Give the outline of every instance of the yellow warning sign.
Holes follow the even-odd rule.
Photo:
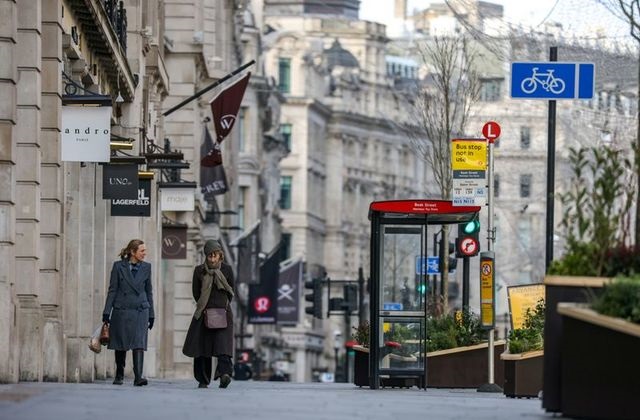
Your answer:
[[[487,144],[486,139],[454,139],[452,142],[452,149],[451,158],[452,168],[454,171],[461,170],[478,170],[483,171],[487,169]]]
[[[534,310],[538,301],[545,299],[545,288],[544,284],[530,284],[532,285],[511,286],[507,288],[511,319],[511,323],[512,329],[522,328],[524,324],[524,321],[527,309]]]
[[[494,306],[495,302],[494,273],[494,259],[482,257],[480,264],[480,294],[481,298],[480,313],[480,318],[482,327],[487,328],[492,328],[495,324],[495,313]]]

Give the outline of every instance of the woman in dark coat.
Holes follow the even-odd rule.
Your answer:
[[[230,302],[234,296],[234,281],[232,269],[228,264],[224,263],[224,254],[218,241],[210,240],[205,243],[204,252],[206,257],[205,263],[197,266],[194,270],[192,284],[193,296],[196,302],[196,308],[188,330],[183,348],[183,354],[194,359],[194,377],[199,383],[199,388],[206,388],[211,381],[212,365],[212,357],[217,357],[217,366],[213,380],[220,378],[220,388],[225,388],[231,383],[233,344],[234,346],[233,316],[230,306]],[[210,329],[205,326],[204,319],[204,312],[205,308],[226,308],[227,327],[220,329]]]
[[[109,349],[115,350],[116,372],[113,384],[119,385],[123,384],[126,351],[132,350],[133,356],[134,386],[140,386],[147,385],[147,380],[142,376],[143,368],[144,352],[147,348],[147,336],[154,323],[154,313],[151,277],[151,264],[144,262],[146,254],[146,248],[142,240],[134,239],[120,252],[120,261],[114,262],[111,272],[109,287],[103,312],[103,322],[108,323],[110,332]]]

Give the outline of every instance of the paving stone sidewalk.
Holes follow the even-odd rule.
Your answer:
[[[454,419],[549,419],[554,417],[544,412],[539,399],[509,399],[500,394],[479,393],[474,390],[413,389],[393,389],[371,390],[348,384],[340,384],[234,381],[228,389],[219,389],[215,383],[209,389],[197,389],[195,381],[183,380],[150,380],[150,386],[134,388],[129,380],[122,386],[115,386],[108,382],[98,382],[87,384],[29,383],[0,385],[0,420],[145,420],[202,420],[209,419],[242,420],[306,420],[310,419],[329,420],[365,419],[372,420]]]

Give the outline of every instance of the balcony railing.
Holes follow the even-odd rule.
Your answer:
[[[126,10],[124,7],[124,2],[116,0],[103,0],[104,7],[108,18],[118,38],[119,43],[124,53],[126,53],[127,43],[127,21]]]

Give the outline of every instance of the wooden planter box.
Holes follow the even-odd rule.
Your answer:
[[[513,398],[515,397],[519,398],[523,397],[530,398],[537,397],[543,386],[543,362],[544,352],[542,350],[516,354],[502,353],[501,358],[504,363],[504,384],[503,389],[505,396]]]
[[[364,386],[370,386],[369,377],[369,349],[358,345],[352,347],[355,352],[354,363],[354,384],[361,387]],[[382,387],[392,387],[409,388],[413,386],[421,387],[422,386],[420,378],[408,377],[407,378],[401,377],[397,378],[393,378],[381,378],[380,382]]]
[[[566,416],[596,419],[638,419],[640,415],[640,325],[599,314],[592,310],[573,304],[559,304],[558,308],[562,321],[561,412]]]
[[[556,309],[559,302],[573,302],[582,303],[587,302],[590,294],[600,294],[603,286],[612,280],[608,278],[563,276],[546,276],[544,280],[545,288],[545,306],[543,384],[543,398],[542,407],[549,412],[561,412],[561,371],[562,361],[561,354],[562,330],[562,319]]]
[[[476,388],[488,382],[488,357],[487,353],[488,343],[484,343],[472,346],[455,348],[427,353],[427,387],[440,388]],[[352,346],[355,351],[354,368],[354,384],[358,386],[369,386],[369,349],[359,346]],[[505,340],[497,340],[494,344],[494,379],[496,384],[501,385],[504,380],[504,373],[503,364],[500,359],[500,354],[504,352],[505,346]],[[400,387],[423,386],[418,378],[381,378],[381,387]]]
[[[437,351],[427,353],[427,387],[440,388],[477,388],[481,385],[488,383],[488,342],[476,345]],[[494,382],[500,386],[504,380],[504,373],[503,364],[500,359],[500,354],[504,352],[505,346],[505,340],[496,340],[494,344]]]

